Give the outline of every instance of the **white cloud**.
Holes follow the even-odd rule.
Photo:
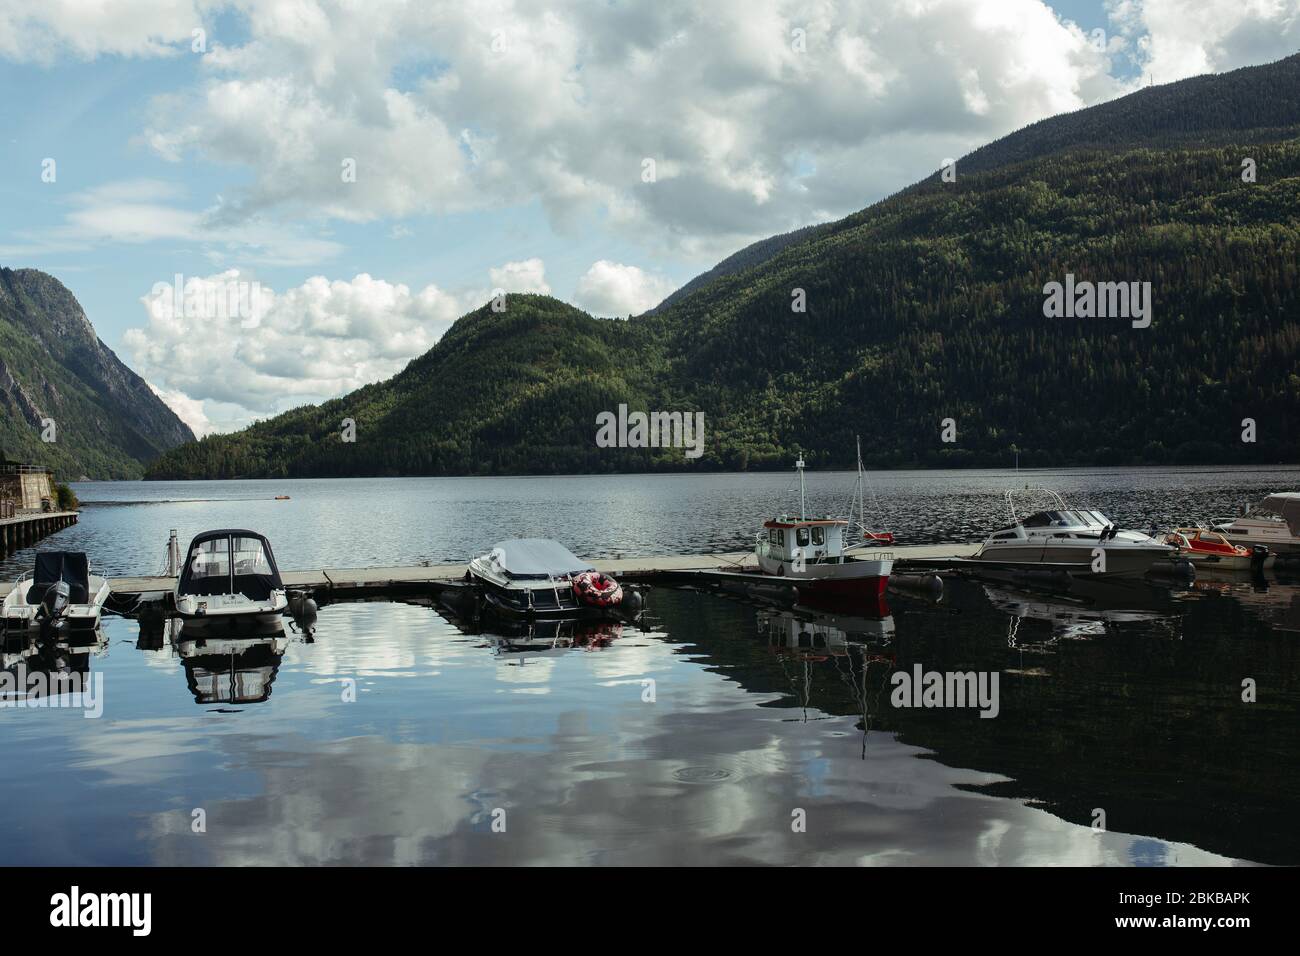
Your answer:
[[[431,347],[461,312],[459,299],[431,285],[417,292],[361,273],[349,282],[316,277],[282,293],[261,289],[263,308],[254,322],[238,314],[172,308],[170,292],[142,297],[148,317],[146,326],[127,330],[123,337],[136,367],[167,403],[197,431],[228,430],[304,403],[320,401],[390,377]],[[249,280],[235,269],[187,283],[186,293],[226,289],[229,283]]]
[[[300,405],[324,401],[396,375],[411,360],[427,352],[460,315],[485,303],[491,294],[482,288],[448,291],[431,284],[418,291],[361,273],[348,282],[315,276],[279,294],[236,268],[204,277],[185,277],[179,291],[172,276],[163,277],[141,301],[148,317],[144,326],[128,329],[122,337],[136,368],[154,390],[198,435],[234,430]],[[543,260],[534,257],[488,270],[493,285],[509,292],[549,293]]]
[[[650,274],[635,266],[601,260],[594,263],[577,283],[577,304],[593,315],[602,316],[622,316],[639,314],[655,306],[676,288],[672,282],[664,278]]]
[[[38,4],[26,0],[0,0],[0,56],[21,62],[50,63],[63,54],[87,60],[104,54],[145,57],[170,56],[191,48],[194,29],[204,26],[203,10],[213,4],[183,0],[114,0],[112,4],[77,0],[42,0]]]
[[[181,392],[160,389],[150,384],[152,390],[193,432],[195,436],[201,438],[214,431],[215,427],[204,411],[203,402],[193,399]]]
[[[187,49],[190,30],[205,18],[235,29],[211,33],[196,85],[157,97],[140,139],[161,157],[177,161],[195,155],[248,170],[248,184],[203,217],[206,228],[266,230],[268,218],[362,221],[538,202],[561,228],[586,211],[654,246],[700,256],[731,250],[745,241],[848,212],[934,170],[941,161],[1046,116],[1111,98],[1135,83],[1116,77],[1112,56],[1133,56],[1158,82],[1275,58],[1300,46],[1299,0],[1108,0],[1116,36],[1105,51],[1041,0],[723,0],[702,7],[690,0],[633,5],[598,5],[572,0],[540,5],[481,2],[352,4],[315,0],[254,3],[237,0],[126,0],[111,7],[61,0],[40,4],[0,0],[0,56],[23,60],[95,55],[154,56]],[[133,241],[193,231],[193,214],[134,206],[82,211],[80,227]],[[646,158],[656,160],[656,182],[640,179]],[[341,174],[355,160],[355,182]]]
[[[211,48],[197,89],[159,99],[143,139],[167,159],[193,154],[249,168],[252,183],[220,206],[221,221],[238,222],[258,212],[359,221],[538,201],[562,228],[586,209],[656,245],[714,251],[850,210],[936,169],[941,160],[1045,116],[1113,96],[1123,88],[1080,28],[1061,22],[1041,0],[820,0],[727,0],[702,8],[688,0],[633,6],[561,2],[542,7],[496,3],[344,5],[303,1],[296,4],[247,5],[247,40]],[[641,181],[645,158],[656,160],[657,181]],[[356,160],[356,182],[343,182],[341,162]],[[857,175],[820,180],[820,169],[850,169]],[[803,53],[792,42],[795,28],[806,32]]]
[[[1163,83],[1210,72],[1220,72],[1279,59],[1295,53],[1300,46],[1300,0],[1198,0],[1192,4],[1183,0],[1109,0],[1108,5],[1113,22],[1136,44],[1138,64],[1154,83]]]
[[[506,292],[550,294],[551,290],[545,279],[545,269],[543,260],[535,257],[523,261],[509,262],[500,267],[489,269],[489,275],[494,288],[498,288]]]
[[[62,224],[38,231],[16,231],[17,242],[0,247],[0,254],[10,258],[82,250],[106,243],[139,244],[172,241],[188,242],[205,250],[217,262],[236,254],[244,261],[269,266],[315,265],[340,253],[342,244],[313,235],[296,225],[250,219],[240,222],[216,222],[210,213],[184,208],[184,192],[166,181],[152,178],[111,182],[73,194],[67,201],[68,208]]]
[[[269,4],[127,0],[112,17],[68,0],[33,6],[0,0],[0,55],[27,60],[60,52],[149,56],[170,51],[221,5],[241,13],[239,39],[211,36],[198,87],[159,97],[142,139],[159,155],[176,161],[192,153],[249,168],[252,184],[221,202],[214,220],[232,226],[264,213],[355,221],[482,208],[536,200],[562,225],[583,209],[599,210],[612,223],[688,250],[765,235],[845,212],[933,170],[941,160],[1038,119],[1112,97],[1129,87],[1113,76],[1110,56],[1039,0],[819,0],[722,0],[703,9],[689,0],[667,0],[650,8],[561,2],[540,7],[497,3],[352,5],[310,0]],[[1300,41],[1299,0],[1110,0],[1114,22],[1135,54],[1157,81],[1284,56]],[[820,169],[856,168],[857,176],[820,178]],[[657,181],[640,181],[645,158],[656,160]],[[342,165],[355,160],[356,181],[344,181]]]

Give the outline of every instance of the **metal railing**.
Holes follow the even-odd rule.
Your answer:
[[[53,474],[53,469],[46,466],[29,464],[9,463],[4,463],[3,470],[3,474]]]

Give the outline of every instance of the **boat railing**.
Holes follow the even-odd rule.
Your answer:
[[[1023,500],[1032,500],[1037,496],[1041,496],[1050,502],[1050,507],[1045,509],[1031,508],[1027,510],[1049,510],[1066,511],[1071,510],[1059,493],[1042,486],[1027,486],[1022,489],[1007,489],[1004,494],[1005,499],[1012,524],[1019,524],[1021,520],[1016,507],[1017,499]]]

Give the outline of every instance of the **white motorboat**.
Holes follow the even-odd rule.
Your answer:
[[[1119,529],[1112,520],[1097,510],[1069,508],[1058,494],[1046,489],[1027,489],[1022,493],[1043,498],[1047,507],[1021,514],[1017,507],[1016,492],[1006,492],[1010,524],[990,534],[972,560],[1013,567],[1035,567],[1072,574],[1103,574],[1113,576],[1140,576],[1157,569],[1163,563],[1171,568],[1178,550],[1140,532]]]
[[[796,463],[800,485],[800,514],[798,518],[783,515],[765,522],[756,539],[755,555],[762,574],[780,578],[794,586],[802,597],[834,596],[877,597],[884,593],[893,564],[892,552],[879,550],[859,551],[861,547],[892,543],[892,534],[863,530],[865,544],[849,541],[854,528],[852,518],[807,517],[804,475],[805,463],[801,456]],[[861,510],[862,466],[859,450],[858,467],[858,505]]]
[[[1271,553],[1289,558],[1300,557],[1300,492],[1270,494],[1258,504],[1245,510],[1244,514],[1235,518],[1215,518],[1211,523],[1212,529],[1226,536],[1232,544],[1248,547],[1260,545],[1267,547]]]
[[[612,611],[624,601],[622,589],[612,577],[600,573],[588,562],[575,556],[566,547],[551,539],[525,538],[499,541],[486,553],[470,561],[465,578],[480,585],[489,606],[509,614],[529,616],[570,616]]]
[[[81,552],[52,552],[37,553],[33,571],[24,573],[5,597],[2,609],[6,628],[14,630],[39,627],[43,624],[72,629],[92,629],[98,626],[103,606],[111,592],[106,578],[91,573],[87,556]]]
[[[224,529],[205,532],[193,538],[175,592],[175,606],[188,631],[222,629],[231,630],[282,626],[282,616],[289,604],[268,540],[256,532],[240,529]]]

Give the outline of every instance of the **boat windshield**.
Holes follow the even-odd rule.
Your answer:
[[[271,573],[271,567],[262,540],[254,537],[233,537],[233,552],[235,575],[248,575],[252,574],[263,575]]]
[[[1101,512],[1094,510],[1080,510],[1075,513],[1080,516],[1084,524],[1096,527],[1106,527],[1111,526],[1115,523]]]
[[[1112,524],[1102,513],[1093,511],[1068,509],[1069,510],[1051,510],[1036,512],[1024,518],[1021,523],[1024,528],[1103,528]]]
[[[228,579],[230,573],[229,554],[229,538],[223,536],[199,542],[192,548],[188,568],[188,579],[196,583],[215,578]],[[213,593],[207,590],[195,593]]]

